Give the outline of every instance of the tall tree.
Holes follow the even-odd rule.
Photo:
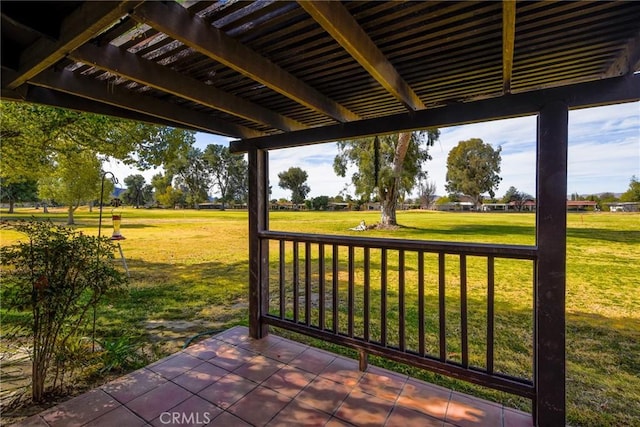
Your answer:
[[[187,205],[197,208],[199,203],[206,201],[208,198],[208,190],[211,185],[211,180],[203,157],[203,153],[199,148],[192,147],[183,155],[178,155],[172,162],[164,166],[168,173],[174,176],[174,187],[181,190],[185,195]]]
[[[640,181],[635,175],[631,177],[628,190],[622,194],[620,198],[621,202],[640,202]]]
[[[431,159],[428,150],[437,140],[440,134],[439,129],[431,129],[426,131],[396,134],[338,142],[339,153],[334,160],[334,170],[340,177],[345,177],[349,166],[355,166],[356,170],[351,177],[351,181],[355,188],[355,193],[365,201],[369,201],[377,196],[381,203],[381,224],[386,225],[397,225],[396,206],[400,195],[412,192],[418,177],[426,178],[426,173],[422,167],[424,162]]]
[[[306,196],[310,192],[310,188],[306,183],[308,176],[307,172],[298,167],[292,167],[285,171],[278,173],[279,182],[279,186],[284,189],[289,189],[292,193],[291,202],[295,204],[300,204],[304,203]]]
[[[209,144],[204,151],[203,158],[208,170],[211,175],[213,186],[220,195],[223,211],[226,205],[224,204],[237,199],[241,199],[247,190],[244,186],[248,184],[248,166],[243,157],[231,154],[226,146]]]
[[[130,175],[125,178],[124,182],[127,187],[127,189],[122,196],[124,202],[130,205],[135,205],[136,208],[139,208],[140,204],[145,203],[144,190],[146,182],[145,177],[139,174],[134,175]]]
[[[420,179],[418,182],[418,194],[420,205],[426,209],[430,209],[433,205],[436,195],[436,183],[425,179]]]
[[[74,153],[69,152],[64,155],[60,155],[55,162],[55,168],[51,174],[39,180],[39,195],[42,199],[53,200],[67,206],[68,218],[67,225],[74,225],[74,212],[82,203],[99,198],[101,177],[102,173],[101,163],[92,151],[79,151]]]
[[[464,194],[472,198],[477,209],[481,204],[482,200],[481,195],[486,192],[493,198],[500,181],[501,146],[495,149],[489,144],[477,138],[459,142],[450,152],[447,159],[446,190],[452,193],[459,193]]]
[[[13,182],[0,176],[0,202],[9,204],[9,213],[14,213],[14,206],[16,202],[29,202],[37,200],[37,182],[33,180],[26,180],[17,182]]]

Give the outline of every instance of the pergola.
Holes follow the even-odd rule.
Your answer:
[[[640,2],[454,1],[375,2],[201,1],[174,1],[29,2],[1,1],[2,99],[43,104],[234,137],[230,150],[248,154],[250,171],[249,229],[250,249],[250,334],[255,338],[265,337],[271,324],[359,349],[362,355],[375,354],[532,399],[536,425],[565,425],[565,299],[567,132],[568,110],[639,100],[640,92]],[[538,118],[536,245],[527,247],[309,235],[269,231],[268,222],[268,151],[359,137],[536,114]],[[356,249],[365,253],[365,294],[370,252],[380,251],[383,295],[387,285],[387,252],[395,252],[402,267],[406,253],[416,254],[419,269],[427,253],[439,259],[440,317],[439,354],[425,351],[424,333],[415,349],[407,347],[405,338],[402,295],[397,307],[401,315],[397,341],[388,342],[386,327],[379,338],[353,332],[353,254]],[[496,257],[530,260],[533,270],[533,376],[531,380],[500,374],[493,367],[493,264]],[[485,257],[487,264],[487,303],[486,360],[482,367],[470,365],[466,324],[466,256]],[[444,329],[444,255],[460,257],[461,340],[462,360],[456,363],[447,357]],[[318,317],[311,318],[311,293],[317,292],[321,301],[338,286],[339,254],[348,251],[348,325],[338,326],[336,292],[328,309],[321,303]],[[287,244],[294,249],[294,302],[285,302],[284,252]],[[275,271],[278,284],[274,292],[270,246],[279,248]],[[305,276],[298,283],[299,246],[304,248]],[[312,261],[319,263],[320,276],[314,285],[308,271]],[[269,305],[270,292],[281,298],[274,308]],[[396,285],[401,295],[405,286],[402,272]],[[312,246],[320,255],[313,261],[308,255]],[[324,269],[331,266],[331,280],[325,280]],[[421,321],[424,325],[424,306],[419,307]]]

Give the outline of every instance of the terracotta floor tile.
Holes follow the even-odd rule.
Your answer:
[[[247,349],[256,352],[261,353],[265,351],[271,347],[283,342],[283,339],[277,336],[271,334],[261,339],[250,339],[244,342],[238,344],[238,347]]]
[[[334,417],[332,417],[327,423],[324,427],[350,427],[354,425],[350,423],[348,423],[338,418]]]
[[[448,405],[451,394],[450,390],[435,386],[411,379],[409,379],[405,384],[399,396],[396,405],[416,410],[436,418],[443,419],[445,418]]]
[[[224,341],[231,344],[236,345],[246,342],[250,340],[249,331],[247,327],[243,326],[236,326],[221,333],[215,336],[216,339]]]
[[[212,363],[222,368],[232,371],[247,362],[251,359],[256,356],[256,353],[246,350],[241,348],[233,347],[222,353],[220,353],[215,357],[209,360],[209,363]]]
[[[224,409],[227,408],[239,400],[256,387],[257,387],[257,383],[251,381],[234,374],[229,374],[210,386],[196,393],[201,397]]]
[[[443,420],[434,418],[420,412],[415,411],[405,407],[395,406],[386,422],[385,427],[410,427],[414,426],[427,427],[443,427]]]
[[[255,426],[264,426],[290,402],[291,398],[264,387],[258,386],[239,401],[229,408],[228,411],[251,424]]]
[[[393,407],[393,403],[354,389],[334,414],[334,416],[360,427],[378,427],[383,426]]]
[[[321,410],[329,414],[333,414],[346,398],[352,389],[346,386],[321,377],[317,377],[295,398],[313,407]]]
[[[357,361],[341,357],[336,357],[319,375],[327,379],[344,384],[351,387],[355,386],[362,376],[363,372],[359,371],[359,365]]]
[[[181,353],[174,357],[166,360],[161,363],[152,365],[149,369],[159,374],[168,379],[171,379],[201,364],[202,360],[186,353]]]
[[[173,383],[169,382],[157,387],[126,404],[126,406],[138,415],[148,421],[152,420],[157,417],[163,412],[167,411],[192,396],[192,393]]]
[[[103,415],[121,405],[111,396],[100,389],[96,389],[74,398],[43,412],[41,416],[50,426],[55,427],[59,426],[66,427],[80,426]]]
[[[290,397],[294,397],[315,378],[315,375],[290,366],[284,366],[283,368],[273,374],[261,384],[262,385]]]
[[[212,338],[201,342],[191,345],[181,352],[186,353],[205,361],[217,356],[219,353],[223,353],[233,348],[231,344]]]
[[[119,378],[100,387],[100,388],[122,403],[126,403],[139,396],[169,381],[160,375],[150,370],[144,368]]]
[[[533,419],[531,414],[508,408],[503,408],[503,419],[504,427],[531,427],[533,424]]]
[[[121,406],[89,422],[91,427],[111,427],[115,426],[138,427],[146,425],[146,421],[139,417],[127,408],[125,406]]]
[[[445,420],[458,426],[465,427],[469,426],[498,427],[502,427],[502,408],[496,404],[492,404],[482,400],[453,392],[448,406]]]
[[[258,383],[262,382],[285,365],[272,359],[259,355],[250,360],[246,363],[235,370],[234,373],[238,375]]]
[[[230,372],[212,364],[207,362],[204,362],[194,368],[172,379],[173,382],[194,393],[199,391],[219,380],[221,378]]]
[[[268,427],[290,427],[294,426],[317,427],[324,426],[331,417],[332,416],[296,400],[292,400],[268,425]]]
[[[304,351],[307,347],[301,344],[286,340],[284,340],[276,345],[270,347],[261,353],[266,356],[284,363],[288,363]]]
[[[252,427],[251,425],[239,418],[227,412],[224,412],[212,420],[206,427]]]
[[[371,394],[381,398],[395,402],[406,382],[407,378],[404,376],[395,375],[380,370],[366,371],[358,383],[355,388],[369,394]]]
[[[224,411],[210,402],[209,402],[197,396],[192,396],[176,406],[162,413],[150,423],[156,427],[165,427],[169,425],[188,427],[205,426]]]
[[[315,374],[319,374],[321,372],[336,359],[336,356],[323,351],[312,348],[309,348],[301,353],[294,359],[289,362],[289,365],[296,367]]]

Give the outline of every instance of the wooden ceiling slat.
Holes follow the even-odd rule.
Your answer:
[[[306,106],[329,116],[340,122],[355,120],[359,117],[318,92],[262,56],[251,50],[212,26],[208,25],[199,17],[190,15],[188,11],[176,4],[167,5],[159,3],[146,3],[134,12],[133,17],[140,22],[146,23],[214,59],[264,85]]]
[[[399,74],[395,68],[387,59],[341,3],[337,2],[305,1],[299,2],[300,6],[304,9],[377,81],[389,92],[411,111],[425,108],[423,103]]]
[[[620,52],[613,62],[608,66],[606,71],[601,76],[605,78],[624,75],[630,72],[634,72],[640,70],[640,32],[638,32],[635,37],[631,38],[620,51]]]
[[[266,124],[277,129],[288,130],[300,129],[305,127],[304,125],[240,98],[201,83],[188,77],[111,45],[100,47],[89,45],[85,45],[70,53],[69,57],[80,62],[84,62],[134,81],[202,104],[256,122]]]
[[[510,93],[511,87],[511,82],[513,67],[514,50],[515,40],[516,5],[515,0],[503,0],[502,4],[503,12],[502,26],[503,54],[503,93]]]

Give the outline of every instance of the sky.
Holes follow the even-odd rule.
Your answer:
[[[606,192],[621,193],[627,190],[632,176],[640,177],[640,102],[569,111],[568,194],[578,193],[584,195]],[[500,198],[510,186],[535,196],[535,167],[536,115],[517,118],[442,128],[440,138],[430,150],[432,160],[424,164],[429,180],[435,182],[438,195],[446,195],[446,161],[449,151],[461,141],[478,137],[495,148],[502,147],[501,182],[495,193]],[[349,185],[349,173],[346,178],[338,177],[333,170],[333,160],[337,152],[335,142],[288,149],[274,150],[269,153],[269,167],[272,198],[290,198],[290,191],[279,188],[277,174],[293,166],[302,168],[310,175],[307,183],[311,189],[309,197],[316,197],[321,195],[334,196],[345,190],[353,196],[353,187]],[[112,161],[105,165],[105,169],[114,173],[121,183],[130,174],[141,173],[150,183],[150,177],[162,170],[136,171]],[[230,138],[198,133],[196,137],[196,147],[203,149],[209,144],[229,145]]]

